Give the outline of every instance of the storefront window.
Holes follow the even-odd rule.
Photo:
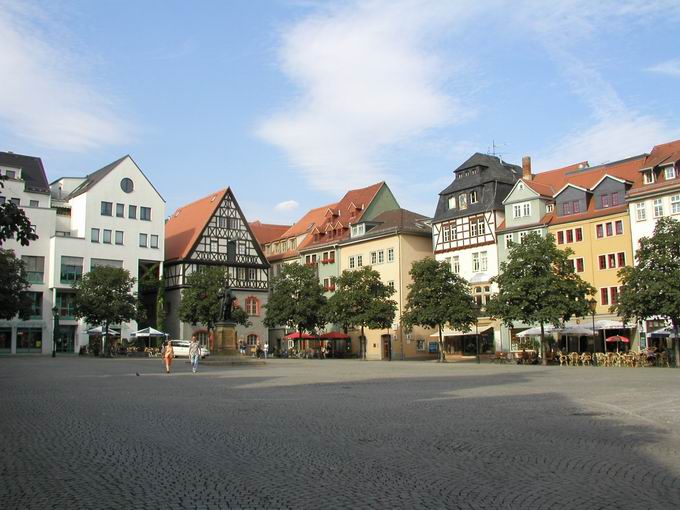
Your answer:
[[[11,352],[11,328],[0,328],[0,352]]]
[[[17,347],[16,351],[24,353],[27,352],[36,352],[38,353],[42,351],[42,328],[17,328]]]
[[[30,319],[42,319],[42,292],[28,292],[31,299],[31,306]]]

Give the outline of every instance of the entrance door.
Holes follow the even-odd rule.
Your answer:
[[[383,335],[381,336],[383,348],[383,359],[391,361],[392,357],[391,346],[392,342],[391,341],[391,335]]]
[[[59,332],[57,340],[56,349],[59,352],[74,352],[74,347],[76,330],[77,326],[73,325],[59,325]]]

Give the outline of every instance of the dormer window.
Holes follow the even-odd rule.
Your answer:
[[[458,195],[458,203],[459,209],[464,210],[467,208],[467,195],[465,193]]]
[[[671,165],[664,168],[665,181],[666,180],[668,180],[675,179],[677,176],[675,167]]]
[[[456,198],[455,196],[451,196],[448,200],[448,208],[449,210],[454,209],[456,209],[457,201],[456,203]]]
[[[470,204],[474,204],[478,202],[478,195],[477,191],[472,191],[470,194]]]
[[[14,170],[5,170],[4,175],[9,179],[15,179],[16,177],[16,171]]]
[[[546,212],[549,213],[553,212],[554,208],[554,204],[547,204],[546,208]]]
[[[651,170],[645,170],[643,173],[643,183],[646,184],[652,184],[655,182],[653,170],[649,169]]]
[[[351,237],[355,237],[360,236],[365,234],[365,224],[361,223],[363,224],[353,225],[351,228]]]

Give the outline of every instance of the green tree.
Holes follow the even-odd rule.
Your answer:
[[[657,316],[667,316],[673,325],[674,334],[673,347],[676,367],[680,367],[680,355],[678,333],[680,322],[680,256],[680,222],[668,217],[658,220],[652,236],[641,239],[636,255],[637,265],[623,267],[618,273],[622,286],[618,302],[610,308],[625,320],[632,319],[640,321]]]
[[[24,211],[18,206],[12,202],[6,202],[0,205],[0,247],[7,240],[13,238],[23,246],[27,246],[31,242],[39,238],[35,233],[32,226]],[[0,188],[4,188],[2,181],[6,179],[5,176],[0,176]]]
[[[450,266],[444,262],[438,262],[430,257],[413,263],[410,272],[412,283],[408,285],[409,290],[404,312],[401,317],[402,323],[408,332],[415,326],[438,328],[439,338],[439,361],[444,363],[445,359],[443,336],[442,331],[447,323],[453,329],[468,332],[477,320],[477,307],[470,293],[467,281],[452,272]]]
[[[265,307],[265,314],[264,325],[271,328],[283,325],[291,329],[295,329],[301,336],[304,331],[312,332],[324,323],[326,299],[323,294],[324,290],[320,284],[314,268],[296,263],[284,265],[280,275],[272,279],[269,299]]]
[[[336,290],[328,301],[327,312],[327,321],[340,324],[345,328],[352,326],[361,328],[360,345],[360,357],[366,360],[366,347],[365,328],[376,329],[388,329],[394,321],[397,307],[397,303],[389,298],[395,292],[393,288],[383,283],[378,272],[367,266],[358,270],[350,271],[346,270],[335,280]]]
[[[573,316],[583,316],[591,314],[588,296],[595,294],[595,289],[576,274],[572,264],[568,257],[573,253],[570,249],[562,250],[556,247],[552,234],[544,238],[538,233],[532,232],[519,243],[511,243],[507,262],[500,263],[499,275],[491,279],[499,286],[499,292],[487,303],[486,310],[489,315],[500,319],[510,328],[515,320],[530,324],[539,324],[541,329],[541,344],[543,351],[543,365],[547,364],[547,348],[544,327],[547,323],[559,326],[560,322],[567,321]]]
[[[0,319],[10,320],[18,314],[21,319],[28,319],[30,315],[31,305],[31,301],[29,296],[26,291],[30,287],[24,265],[23,261],[17,258],[12,250],[8,250],[0,249]]]
[[[103,327],[104,332],[102,349],[105,353],[109,346],[108,337],[109,326],[132,320],[143,320],[145,315],[144,310],[133,290],[136,281],[126,269],[106,266],[97,266],[83,276],[81,280],[74,283],[73,287],[76,291],[74,302],[75,317],[84,319],[90,325]]]
[[[221,292],[224,288],[226,280],[225,269],[221,267],[213,266],[209,267],[203,267],[189,276],[186,281],[187,287],[182,292],[182,297],[179,314],[181,320],[195,325],[200,323],[205,325],[210,331],[214,330],[216,323],[220,320],[222,303]],[[246,326],[251,326],[247,313],[239,307],[233,307],[231,317],[234,323]]]
[[[158,288],[156,298],[156,328],[160,331],[165,331],[166,312],[165,305],[165,282],[163,278],[161,278]]]

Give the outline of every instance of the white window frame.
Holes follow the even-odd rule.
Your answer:
[[[357,267],[362,267],[363,265],[363,256],[361,255],[357,255],[356,258]]]
[[[350,269],[354,269],[355,267],[355,258],[354,256],[350,256],[348,259],[348,266]]]
[[[478,195],[477,191],[474,190],[470,192],[470,204],[473,204],[478,203]]]
[[[654,176],[654,172],[651,168],[650,170],[645,170],[643,173],[643,184],[647,185],[648,184],[653,184],[655,181]]]
[[[451,269],[454,274],[459,274],[460,272],[460,260],[459,256],[453,256],[451,259]]]
[[[458,208],[457,207],[457,201],[455,196],[451,196],[448,200],[448,208],[449,210]]]
[[[505,246],[505,248],[509,248],[510,244],[512,244],[513,240],[513,234],[509,233],[504,236]]]
[[[479,252],[476,252],[472,253],[472,272],[480,272],[480,261]]]
[[[653,212],[654,218],[658,218],[663,217],[663,213],[664,209],[663,204],[663,200],[662,198],[658,198],[653,200]]]
[[[522,209],[521,204],[514,204],[513,207],[513,218],[516,219],[521,217]]]
[[[522,244],[524,239],[529,233],[529,231],[521,231],[519,234],[519,244]]]
[[[387,253],[387,262],[394,262],[394,248],[388,248]]]
[[[442,227],[443,232],[443,242],[449,242],[450,238],[450,226],[448,225],[446,225]]]
[[[385,261],[385,257],[384,250],[378,250],[377,252],[378,260],[378,264],[383,264]]]
[[[675,179],[676,177],[676,173],[674,165],[671,165],[664,168],[664,175],[666,180]]]
[[[465,193],[461,193],[458,197],[458,205],[460,210],[464,210],[467,209],[467,194]]]
[[[484,272],[488,270],[488,253],[485,251],[481,252],[480,253],[480,263],[481,271]]]
[[[644,221],[647,219],[646,214],[646,203],[644,202],[638,202],[640,203],[636,203],[636,220],[639,221]]]
[[[522,205],[522,216],[525,217],[529,217],[531,214],[531,203],[529,202],[524,202]]]
[[[377,252],[375,251],[371,252],[370,253],[370,257],[371,265],[375,265],[377,262]]]
[[[671,210],[671,214],[680,214],[680,194],[676,195],[674,195],[670,197]]]

